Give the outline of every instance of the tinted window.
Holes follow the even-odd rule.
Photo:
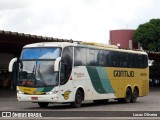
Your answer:
[[[85,48],[75,47],[75,55],[74,53],[75,57],[75,66],[80,66],[85,65],[83,66],[87,65],[87,49]]]
[[[72,70],[73,58],[73,47],[68,47],[64,48],[62,55],[62,59],[61,72],[62,76],[61,74],[61,84],[65,84],[68,80],[70,76]]]
[[[87,65],[90,66],[95,66],[96,65],[96,61],[97,61],[95,56],[96,56],[97,53],[96,50],[92,49],[87,49]]]
[[[142,55],[143,62],[143,66],[141,67],[146,68],[148,65],[148,57],[146,55]]]
[[[98,54],[97,55],[98,65],[101,66],[110,66],[111,62],[110,64],[110,52],[105,50],[99,50]]]
[[[112,67],[116,67],[133,68],[146,68],[148,65],[148,59],[147,55],[136,54],[124,52],[113,51],[97,49],[87,48],[82,48],[78,47],[80,48],[75,48],[75,66],[81,66],[79,65],[90,66],[95,66]]]

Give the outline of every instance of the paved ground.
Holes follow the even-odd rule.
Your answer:
[[[159,113],[157,114],[160,114],[160,86],[155,88],[151,88],[148,96],[138,98],[138,101],[135,103],[123,104],[125,103],[118,103],[117,101],[111,100],[107,104],[99,105],[94,104],[92,101],[88,101],[83,104],[81,108],[71,108],[70,105],[64,104],[66,105],[56,104],[50,104],[48,108],[39,108],[39,107],[36,103],[24,102],[18,102],[16,99],[16,92],[13,90],[8,90],[0,89],[0,111],[28,111],[39,112],[43,112],[43,114],[47,113],[49,110],[51,115],[54,111],[56,114],[56,115],[60,117],[62,114],[62,116],[69,115],[69,114],[73,116],[73,114],[75,114],[79,115],[80,110],[82,115],[83,113],[85,118],[88,114],[91,114],[93,116],[94,116],[98,113],[93,111],[100,111],[99,113],[100,115],[104,113],[102,112],[105,111],[132,111],[127,113],[128,115],[133,114],[133,111],[137,111],[141,112],[146,111],[158,111]],[[118,114],[117,112],[116,112],[107,112],[112,115],[109,116],[119,115]],[[126,115],[126,112],[121,113],[119,112],[121,117],[122,115],[123,117],[123,113]],[[110,120],[112,118],[111,116]],[[68,111],[70,112],[65,112]]]

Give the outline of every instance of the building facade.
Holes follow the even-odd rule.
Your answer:
[[[115,45],[121,48],[128,49],[128,48],[131,49],[139,49],[139,47],[140,47],[138,43],[133,40],[133,35],[135,30],[129,29],[123,29],[119,30],[111,30],[110,33],[110,43],[111,45]]]

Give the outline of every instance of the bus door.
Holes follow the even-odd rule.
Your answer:
[[[60,96],[59,96],[62,102],[68,102],[73,100],[73,93],[74,95],[73,88],[73,81],[71,80],[72,78],[71,79],[70,74],[71,74],[68,69],[68,65],[67,64],[62,62],[61,64],[60,75],[60,84],[59,91],[60,95],[59,93]]]
[[[73,47],[69,46],[70,47],[65,47],[63,50],[61,63],[60,66],[60,95],[62,99],[60,99],[64,102],[68,102],[73,100],[73,80],[71,78],[72,67],[73,61]]]

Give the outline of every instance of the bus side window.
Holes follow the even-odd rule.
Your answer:
[[[99,50],[97,60],[98,58],[97,62],[98,60],[98,65],[101,66],[105,66],[106,61],[105,52],[103,50]]]
[[[127,56],[125,52],[124,51],[122,58],[122,63],[124,68],[128,67],[127,66],[127,57],[126,59]]]
[[[142,67],[144,68],[147,68],[148,64],[148,59],[147,55],[142,55],[143,63],[142,61],[143,65]]]
[[[64,82],[60,83],[63,84],[61,83],[65,84],[67,82],[70,76],[72,70],[73,58],[73,47],[65,47],[62,54],[62,62],[61,66],[62,72],[61,70],[62,74],[61,76],[60,74],[61,78],[66,78],[64,79],[60,80]]]
[[[121,67],[120,64],[121,60],[120,62],[120,57],[121,57],[119,52],[115,52],[115,59],[116,67]]]
[[[129,68],[132,68],[133,66],[132,54],[130,53],[128,54],[129,60]]]
[[[106,60],[105,65],[106,67],[110,67],[110,51],[103,51],[105,52],[105,56]]]
[[[110,56],[111,64],[112,67],[117,67],[117,63],[115,62],[117,62],[117,58],[116,53],[118,52],[112,51],[111,52]]]
[[[98,58],[99,60],[98,56],[99,50],[97,49],[95,49],[95,57],[94,62],[95,60],[95,66],[98,66],[99,64]]]
[[[95,50],[93,49],[87,49],[87,65],[90,66],[95,66],[96,65],[95,54]]]
[[[139,66],[137,67],[142,68],[142,63],[143,65],[142,61],[143,63],[142,59],[142,55],[139,54],[138,57],[138,64]]]
[[[137,58],[138,55],[136,54],[132,55],[135,56],[133,58],[134,68],[138,68],[138,63],[137,65],[138,61],[137,63],[138,59],[137,60],[138,56]]]
[[[87,49],[86,48],[76,47],[75,46],[74,59],[74,65],[77,66],[86,66],[87,64],[87,58],[86,60],[87,56],[86,58],[87,53]]]

